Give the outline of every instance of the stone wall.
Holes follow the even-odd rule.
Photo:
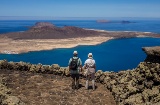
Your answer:
[[[49,65],[43,65],[39,63],[40,64],[33,64],[20,61],[22,62],[9,62],[6,60],[0,60],[0,69],[14,70],[27,71],[41,73],[47,73],[52,74],[65,76],[69,76],[69,71],[68,67],[61,67],[57,64]]]

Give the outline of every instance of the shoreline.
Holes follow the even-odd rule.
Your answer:
[[[94,29],[82,28],[86,30],[91,30],[101,32],[133,32],[137,33],[135,32],[140,33],[153,33],[155,32],[149,32],[145,31],[147,32],[137,31],[110,31],[98,29]],[[155,33],[157,34],[158,34],[160,33]]]
[[[103,37],[97,36],[99,37],[92,37],[76,38],[60,39],[36,39],[30,40],[32,39],[28,40],[15,40],[8,38],[1,39],[0,37],[0,54],[18,54],[27,53],[33,51],[34,51],[51,50],[59,48],[71,48],[81,45],[97,45],[112,39],[115,39],[112,37],[105,37],[101,36]]]
[[[97,36],[99,37],[92,37],[76,38],[60,39],[41,39],[25,40],[14,40],[9,38],[1,39],[0,40],[0,54],[19,54],[32,52],[37,51],[52,50],[60,48],[73,48],[82,45],[98,45],[105,42],[106,42],[110,41],[108,40],[121,39],[123,38],[108,37],[103,37]],[[156,38],[158,37],[153,37],[141,35],[134,37],[128,37],[131,38],[145,38],[149,37],[152,38]],[[97,40],[92,42],[89,42],[93,40]],[[7,45],[7,47],[5,46],[2,45]],[[123,39],[127,39],[128,38],[124,38]],[[74,40],[74,43],[70,43],[73,42]],[[80,43],[78,42],[79,40],[80,42]],[[7,43],[8,42],[10,43]]]

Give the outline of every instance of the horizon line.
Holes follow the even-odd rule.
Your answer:
[[[100,19],[104,20],[108,18],[109,19],[160,19],[160,17],[126,17],[128,16],[124,17],[110,17],[112,16],[108,17],[110,16],[106,17],[61,17],[47,16],[0,16],[0,20],[61,20],[74,19],[72,20],[80,19],[85,20],[83,19],[88,19],[92,20],[95,19],[95,20]]]

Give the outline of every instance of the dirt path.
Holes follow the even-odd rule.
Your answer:
[[[28,105],[94,105],[115,105],[115,102],[112,95],[111,94],[102,84],[97,83],[97,88],[95,91],[89,90],[85,90],[84,83],[85,85],[85,81],[81,79],[80,83],[81,86],[79,90],[72,90],[70,84],[71,84],[70,79],[71,78],[67,77],[56,76],[52,74],[40,74],[23,71],[8,71],[0,70],[0,75],[1,77],[5,77],[6,81],[8,87],[11,88],[12,95],[19,97],[22,101]]]

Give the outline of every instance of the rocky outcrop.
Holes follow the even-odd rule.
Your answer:
[[[156,63],[146,62],[141,62],[138,66],[138,67],[132,70],[123,71],[117,72],[119,73],[113,72],[107,72],[97,71],[96,76],[96,78],[97,82],[101,82],[105,87],[111,91],[118,105],[144,105],[148,103],[150,105],[157,104],[155,103],[160,103],[160,75],[159,77],[160,71],[160,64]]]
[[[147,55],[146,59],[144,60],[147,62],[149,62],[160,63],[160,46],[155,46],[157,47],[144,47],[143,49]]]

